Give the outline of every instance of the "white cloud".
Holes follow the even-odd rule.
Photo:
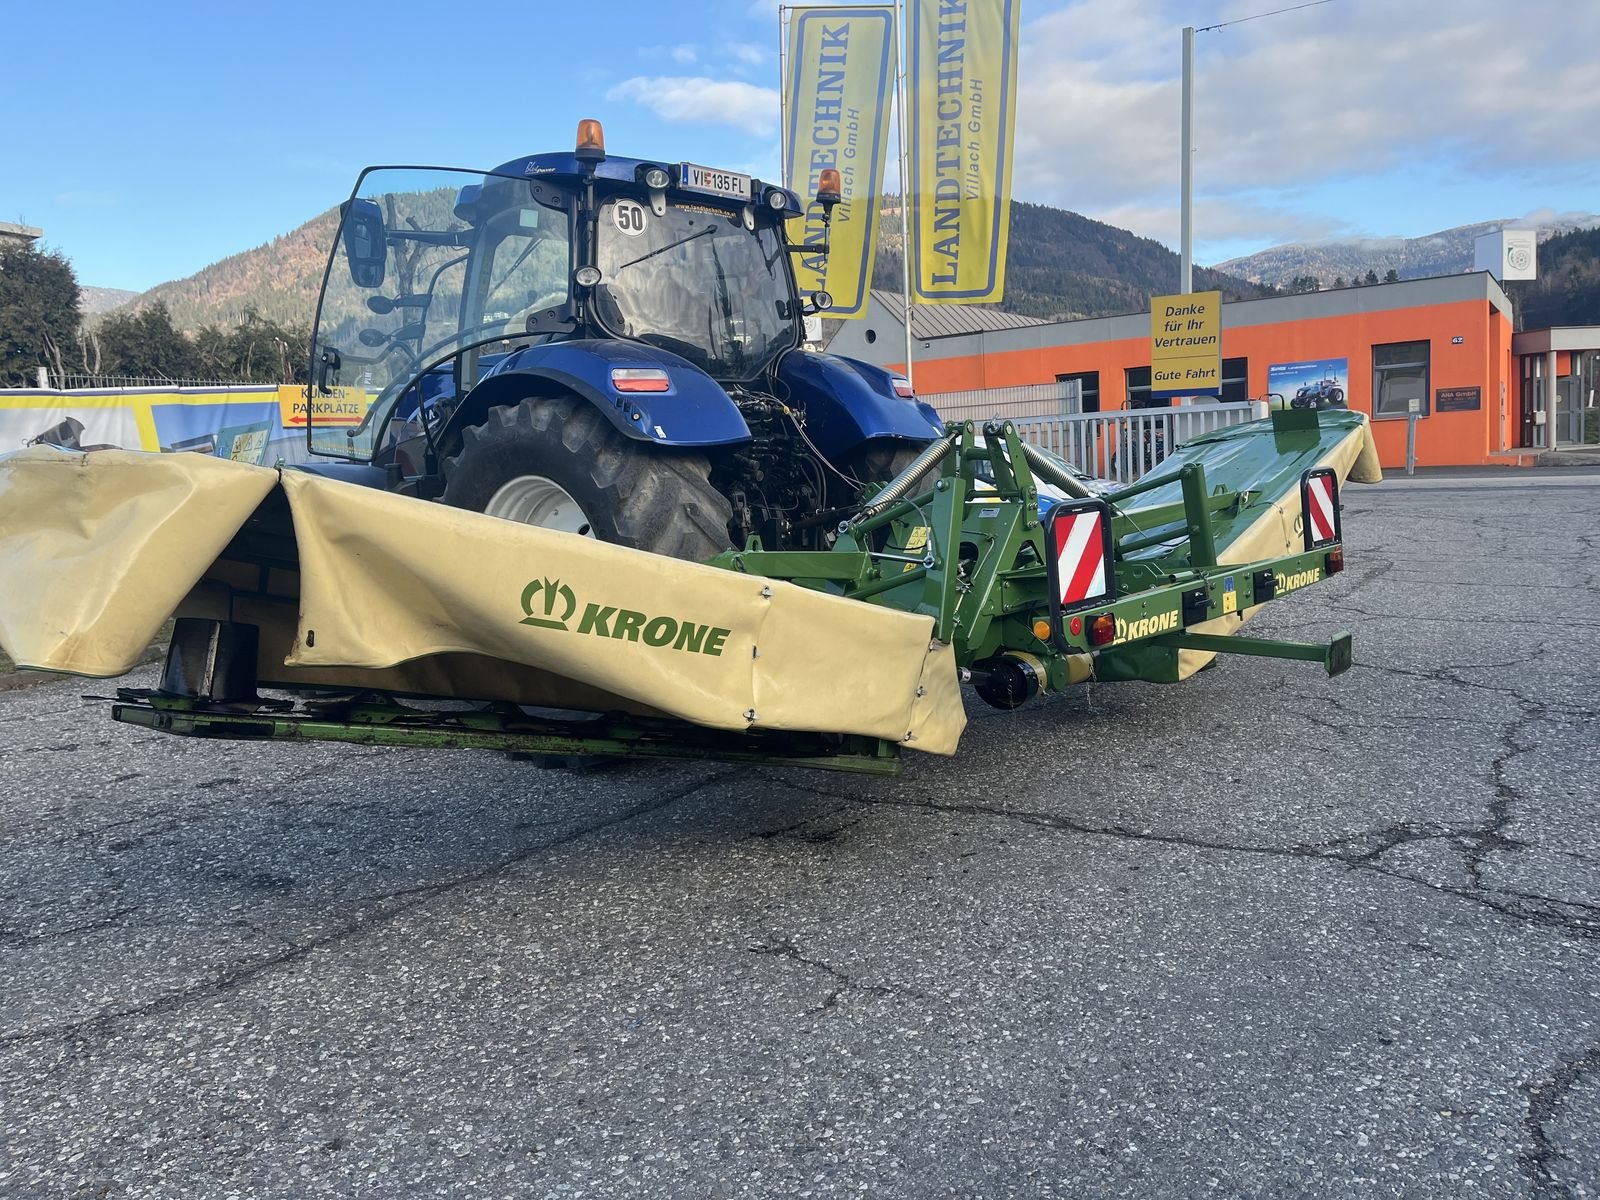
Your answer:
[[[1562,0],[1524,0],[1513,17],[1501,0],[1342,0],[1338,3],[1196,34],[1195,172],[1198,214],[1206,196],[1225,202],[1207,217],[1233,229],[1256,220],[1255,233],[1328,237],[1339,223],[1303,208],[1320,185],[1421,165],[1462,176],[1515,172],[1551,177],[1574,166],[1595,169],[1600,97],[1588,48],[1600,43],[1600,5]],[[1122,211],[1140,232],[1169,239],[1175,235],[1180,113],[1180,28],[1192,16],[1172,0],[1082,0],[1026,23],[1019,76],[1016,194],[1102,216]],[[1262,7],[1256,0],[1229,0],[1220,18],[1246,16]],[[1272,192],[1282,203],[1245,205],[1229,197]]]
[[[1229,197],[1197,198],[1194,213],[1195,225],[1209,242],[1229,242],[1236,239],[1263,240],[1279,243],[1324,241],[1350,233],[1344,221],[1325,215],[1294,210],[1284,206],[1245,201]],[[1180,213],[1175,197],[1170,204],[1127,203],[1079,210],[1086,216],[1176,246],[1180,232]]]
[[[729,42],[723,48],[728,56],[740,63],[751,66],[757,66],[767,61],[771,53],[767,48],[757,44],[744,42]]]
[[[738,81],[718,80],[698,76],[658,77],[637,76],[623,81],[607,91],[607,100],[628,100],[640,104],[669,122],[728,125],[750,135],[769,135],[777,129],[780,99],[776,90]]]
[[[690,42],[673,45],[652,45],[641,47],[638,51],[638,56],[645,61],[654,64],[669,59],[677,63],[685,65],[696,63],[699,58],[699,48]]]

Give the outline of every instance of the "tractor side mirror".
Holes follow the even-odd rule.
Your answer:
[[[342,226],[342,237],[351,278],[358,288],[378,288],[384,283],[387,253],[387,240],[382,212],[376,201],[358,198],[348,201],[344,207]]]

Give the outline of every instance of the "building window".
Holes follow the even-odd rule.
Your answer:
[[[1221,392],[1218,398],[1220,402],[1244,402],[1250,399],[1248,383],[1248,358],[1224,358],[1221,363]]]
[[[1373,346],[1373,418],[1404,418],[1413,411],[1425,416],[1430,414],[1430,390],[1429,385],[1430,343],[1425,341],[1377,345]],[[1412,408],[1412,400],[1418,401],[1417,409]]]
[[[1128,407],[1133,408],[1170,407],[1171,402],[1169,398],[1151,399],[1151,367],[1145,366],[1125,369]]]
[[[1079,385],[1080,406],[1078,412],[1100,412],[1099,371],[1059,374],[1055,378],[1060,383],[1075,383]]]

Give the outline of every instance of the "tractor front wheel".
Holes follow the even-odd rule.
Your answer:
[[[701,561],[729,548],[730,503],[709,483],[709,465],[705,457],[662,449],[625,437],[589,404],[573,396],[537,397],[491,409],[483,423],[462,429],[457,452],[444,461],[446,486],[441,499],[448,504],[531,525],[558,530],[671,557]]]

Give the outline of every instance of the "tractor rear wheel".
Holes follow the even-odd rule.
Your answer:
[[[910,444],[888,441],[868,444],[865,448],[857,450],[846,462],[846,472],[864,484],[885,484],[894,479],[922,453],[927,444]],[[930,487],[935,477],[933,469],[916,482],[922,488]]]
[[[670,557],[701,561],[729,548],[730,504],[709,482],[709,464],[703,456],[661,449],[626,437],[589,404],[573,396],[531,398],[491,409],[482,424],[462,429],[457,453],[444,459],[444,503],[532,525],[568,532]]]

